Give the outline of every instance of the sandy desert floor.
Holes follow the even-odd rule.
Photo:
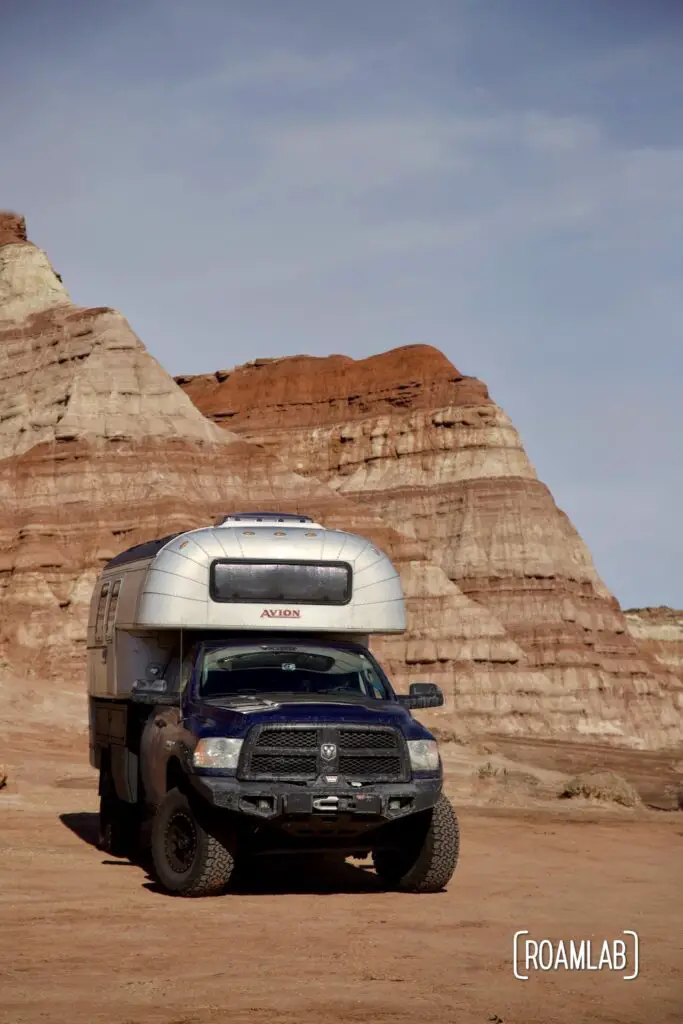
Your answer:
[[[84,769],[80,740],[54,752],[55,763],[36,768],[34,758],[15,768],[18,780],[0,793],[0,845],[4,878],[0,895],[0,1023],[13,1024],[53,1023],[172,1024],[349,1022],[488,1024],[680,1024],[683,1020],[683,904],[680,881],[683,858],[683,814],[649,810],[617,811],[528,798],[512,799],[495,780],[477,778],[478,793],[463,790],[465,752],[454,755],[448,782],[456,804],[461,791],[462,862],[447,892],[426,897],[382,893],[369,867],[352,862],[314,874],[270,869],[235,893],[208,900],[173,899],[157,892],[142,868],[104,857],[94,846],[97,798],[94,776]],[[638,931],[641,945],[641,975],[630,983],[607,971],[535,974],[527,981],[514,980],[511,937],[518,928],[551,939],[618,937],[624,928]]]

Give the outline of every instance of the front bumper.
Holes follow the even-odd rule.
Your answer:
[[[335,831],[335,824],[342,831],[356,826],[362,828],[382,825],[433,808],[442,790],[442,778],[437,776],[417,780],[407,783],[379,783],[356,788],[346,785],[313,784],[304,786],[282,782],[242,782],[233,777],[206,776],[193,774],[190,778],[193,787],[200,796],[215,808],[284,826],[317,822],[324,831]]]

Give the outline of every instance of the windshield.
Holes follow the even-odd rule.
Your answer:
[[[205,652],[201,669],[199,691],[204,698],[251,694],[316,694],[339,693],[351,696],[381,700],[391,699],[392,695],[388,682],[377,664],[367,653],[320,644],[226,646]]]

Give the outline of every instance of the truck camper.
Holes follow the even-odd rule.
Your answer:
[[[369,647],[371,635],[405,632],[406,620],[400,577],[388,557],[366,538],[322,526],[307,516],[250,512],[230,515],[216,525],[169,536],[124,551],[105,565],[93,592],[87,634],[91,764],[99,770],[101,848],[116,856],[133,856],[147,849],[158,881],[166,891],[189,896],[213,895],[226,889],[237,865],[270,855],[371,855],[379,878],[389,887],[422,892],[439,891],[449,882],[458,861],[459,822],[443,792],[443,771],[433,734],[412,717],[411,710],[443,705],[443,695],[433,683],[412,683],[408,696],[397,694]]]

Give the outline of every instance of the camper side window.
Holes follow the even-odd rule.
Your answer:
[[[122,580],[116,580],[112,586],[106,617],[105,638],[107,642],[111,641],[113,634],[121,584]]]
[[[103,634],[105,617],[105,612],[110,586],[109,582],[105,582],[102,586],[100,593],[97,609],[95,625],[95,642],[101,642],[103,638]]]

